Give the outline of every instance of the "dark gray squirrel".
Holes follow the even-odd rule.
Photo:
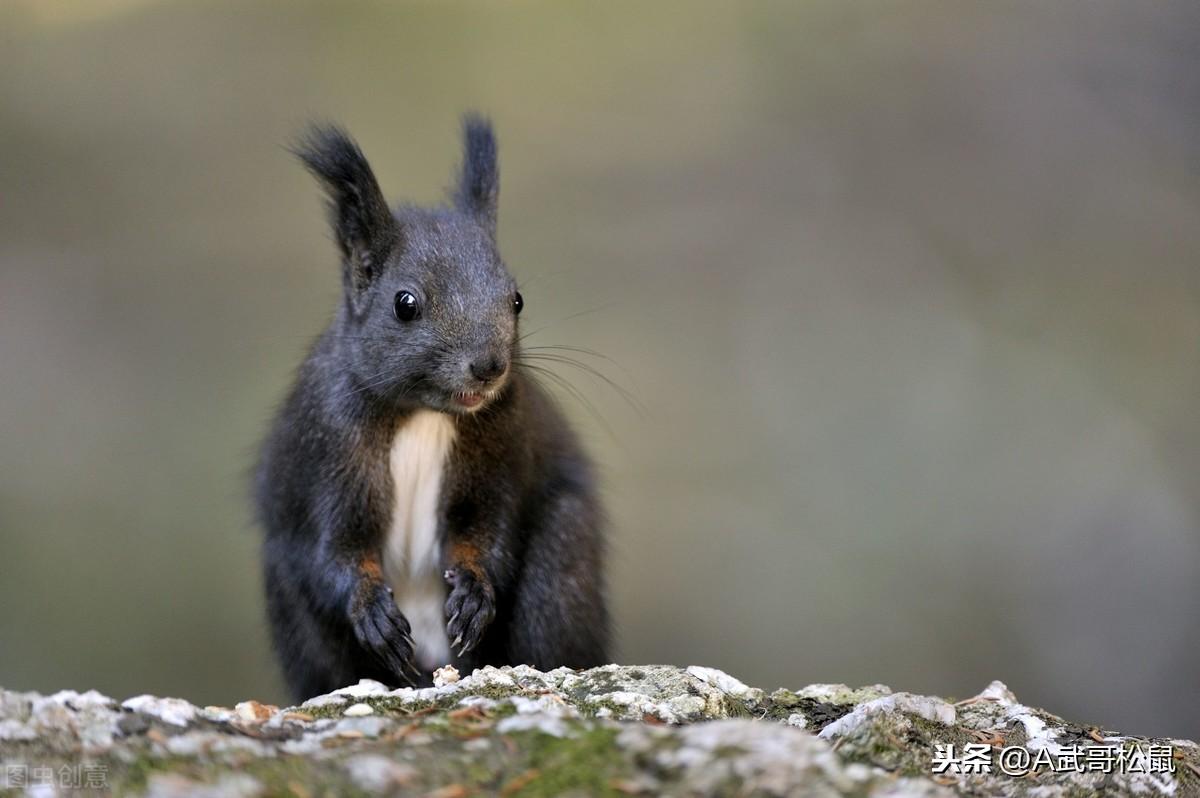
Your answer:
[[[341,262],[343,298],[331,322],[312,346],[266,438],[255,475],[256,508],[266,534],[262,551],[266,599],[273,640],[291,693],[300,700],[369,678],[391,685],[428,685],[434,668],[451,663],[462,672],[483,665],[528,664],[541,669],[594,666],[608,661],[609,624],[603,579],[604,534],[592,467],[556,404],[522,364],[517,330],[523,299],[497,248],[498,161],[491,123],[469,114],[463,122],[464,156],[451,203],[444,207],[388,206],[364,154],[343,129],[315,125],[293,151],[322,185]]]

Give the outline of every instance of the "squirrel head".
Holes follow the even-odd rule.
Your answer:
[[[314,126],[294,151],[325,190],[331,226],[341,256],[344,303],[335,323],[336,349],[345,362],[340,364],[362,397],[462,414],[483,408],[508,382],[517,340],[517,318],[524,302],[498,251],[496,241],[496,215],[499,185],[496,143],[490,123],[470,114],[463,122],[464,156],[450,206],[429,208],[405,206],[390,210],[362,150],[344,130],[334,126]]]

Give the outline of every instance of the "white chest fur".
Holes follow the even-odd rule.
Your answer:
[[[441,552],[438,538],[439,500],[446,462],[455,437],[453,421],[448,415],[422,409],[413,414],[397,431],[390,452],[390,469],[393,482],[393,505],[391,522],[383,552],[384,575],[393,588],[397,605],[410,623],[418,667],[431,670],[449,662],[449,646],[445,631],[444,605],[446,592],[441,566]]]

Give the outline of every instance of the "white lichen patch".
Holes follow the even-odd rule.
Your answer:
[[[0,721],[0,741],[12,741],[33,740],[38,738],[38,731],[30,724],[23,721],[10,719]]]
[[[337,694],[328,694],[310,698],[301,704],[301,709],[318,709],[326,707],[343,705],[348,703],[348,699],[345,695]]]
[[[513,707],[519,715],[541,714],[558,718],[579,718],[580,714],[577,709],[554,694],[541,694],[534,697],[518,695],[507,698],[502,702]]]
[[[798,697],[811,699],[825,703],[834,704],[858,704],[891,694],[891,689],[884,685],[874,685],[857,688],[852,688],[844,684],[812,684],[802,688],[795,693]]]
[[[599,717],[623,720],[641,720],[648,718],[674,724],[693,722],[697,720],[754,714],[763,700],[763,693],[716,669],[694,666],[683,671],[669,666],[625,667],[606,666],[587,671],[586,675],[568,672],[541,675],[554,687],[578,699],[585,709]]]
[[[571,730],[561,717],[538,714],[519,714],[503,718],[496,725],[496,732],[502,734],[508,734],[524,731],[534,731],[556,737],[567,737]]]
[[[198,710],[198,714],[205,719],[220,722],[227,722],[236,717],[234,710],[224,707],[213,705],[209,705]]]
[[[990,701],[994,701],[1000,704],[1005,705],[1016,703],[1016,697],[1003,682],[994,679],[989,685],[971,700],[978,701],[983,700]]]
[[[472,687],[479,688],[517,688],[517,683],[512,674],[505,672],[505,669],[501,669],[490,666],[485,666],[469,675],[468,679]],[[456,684],[463,685],[468,680],[463,680]]]
[[[235,773],[222,775],[216,779],[215,783],[209,784],[174,773],[155,773],[150,776],[145,794],[149,798],[250,798],[263,794],[263,784],[249,775]]]
[[[621,733],[620,742],[643,758],[652,761],[655,769],[680,776],[683,794],[721,794],[727,785],[736,784],[739,794],[787,795],[876,795],[875,786],[889,788],[896,782],[892,775],[876,768],[843,761],[828,743],[801,730],[746,720],[725,720],[683,727],[669,734],[637,726]],[[913,780],[906,795],[951,796],[953,792],[928,780]]]
[[[754,704],[760,703],[764,695],[761,689],[749,687],[740,681],[718,669],[693,665],[686,668],[686,673],[732,697],[742,699]]]
[[[399,763],[385,756],[374,754],[365,754],[349,758],[344,764],[344,768],[357,787],[370,793],[388,793],[412,783],[418,778],[419,772],[413,766]]]
[[[859,704],[853,711],[828,725],[818,733],[820,737],[828,739],[846,734],[856,729],[875,715],[901,712],[908,713],[948,726],[954,724],[956,719],[956,709],[941,698],[914,695],[907,693],[895,693]]]
[[[453,703],[456,696],[465,696],[519,691],[523,689],[549,689],[543,678],[535,685],[521,685],[513,677],[522,670],[515,668],[500,669],[490,666],[485,666],[464,677],[430,687],[419,688],[405,687],[389,690],[381,685],[382,690],[376,691],[372,686],[364,687],[365,680],[354,688],[346,688],[334,694],[348,694],[348,690],[357,690],[353,694],[362,697],[386,697],[403,706],[436,704],[445,705]],[[543,675],[529,667],[522,673]],[[305,702],[304,706],[310,706],[310,702]],[[380,684],[372,681],[370,685]]]
[[[728,714],[720,703],[711,704],[704,697],[693,695],[683,695],[663,700],[656,700],[642,693],[619,691],[588,695],[584,699],[584,705],[594,713],[596,717],[626,720],[643,720],[648,717],[662,722],[674,724],[687,722],[705,715],[707,709],[712,708],[711,717],[724,717]]]
[[[89,690],[83,693],[79,693],[73,690],[63,690],[43,698],[35,698],[32,703],[32,708],[35,713],[43,706],[50,704],[64,706],[76,711],[94,709],[101,709],[116,708],[116,703],[113,699],[94,690]]]
[[[382,717],[372,715],[370,716],[355,716],[341,719],[330,726],[330,734],[354,737],[361,736],[371,738],[379,736],[394,725],[387,719]]]
[[[1057,742],[1058,730],[1050,726],[1043,720],[1024,707],[1016,705],[1009,708],[1007,717],[1018,722],[1023,726],[1026,736],[1024,747],[1034,751],[1046,748],[1051,754],[1058,754],[1061,749]]]
[[[197,708],[183,699],[173,698],[160,698],[149,695],[141,695],[126,700],[122,704],[123,708],[139,712],[156,717],[166,723],[178,726],[187,726],[197,714]]]
[[[117,724],[122,712],[114,700],[93,690],[81,693],[67,689],[48,696],[31,693],[14,693],[0,690],[0,740],[33,740],[71,742],[84,754],[102,753],[110,748],[118,732]]]
[[[274,751],[270,746],[254,738],[224,734],[218,731],[193,731],[170,737],[162,745],[166,752],[176,756],[187,756],[194,757],[230,754],[244,755],[260,758],[274,756]]]
[[[362,679],[357,684],[344,687],[333,691],[332,695],[337,695],[353,697],[377,696],[389,694],[390,690],[387,686],[377,681],[369,679]]]

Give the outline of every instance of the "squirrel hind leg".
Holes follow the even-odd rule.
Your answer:
[[[288,612],[286,618],[276,611],[271,613],[274,632],[274,643],[289,693],[297,703],[317,695],[322,695],[352,682],[352,673],[345,660],[328,636],[328,631],[314,618],[301,611]]]
[[[564,492],[548,502],[540,519],[534,524],[524,558],[524,567],[514,591],[508,648],[514,662],[528,663],[542,671],[562,666],[582,669],[609,663],[609,620],[602,577],[604,550],[601,515],[594,501],[588,496]]]

